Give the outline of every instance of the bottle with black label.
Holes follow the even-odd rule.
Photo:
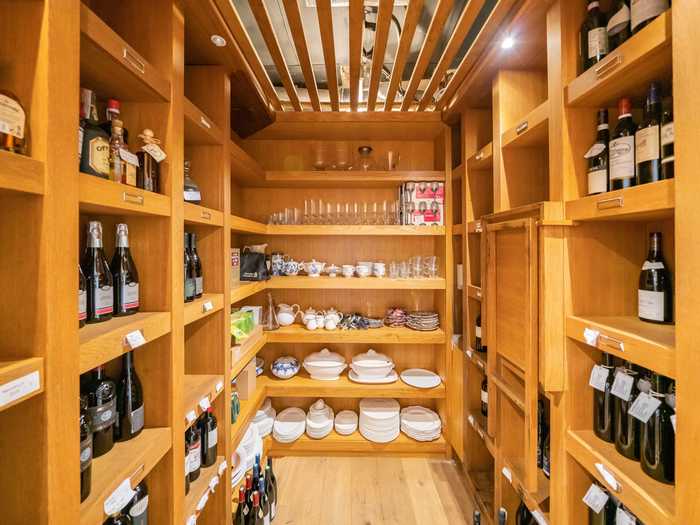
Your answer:
[[[79,282],[78,293],[78,306],[79,328],[81,328],[85,325],[87,317],[87,282],[82,270],[78,264],[78,278]]]
[[[629,459],[635,460],[639,460],[640,456],[639,443],[639,436],[640,424],[639,420],[629,414],[629,409],[639,393],[638,387],[638,383],[645,380],[640,378],[639,368],[627,360],[623,367],[618,368],[618,372],[627,374],[634,379],[632,391],[628,402],[614,395],[615,433],[615,447],[618,452]]]
[[[200,419],[199,425],[201,437],[202,466],[207,467],[211,466],[216,462],[218,437],[217,420],[213,413],[213,408],[210,406]]]
[[[608,180],[609,176],[608,172],[609,156],[608,148],[609,140],[609,136],[608,113],[607,109],[599,109],[597,116],[597,133],[596,140],[592,146],[584,156],[588,162],[588,195],[603,193],[608,191]]]
[[[87,398],[81,395],[80,400],[80,478],[81,502],[85,500],[89,495],[91,490],[91,474],[92,452],[93,441],[92,434],[88,421],[87,410]]]
[[[89,174],[108,179],[110,174],[110,136],[98,124],[97,117],[96,96],[93,90],[81,89],[81,103],[87,110],[85,117],[82,121],[82,148],[80,156],[80,171]]]
[[[196,233],[189,233],[189,251],[190,257],[194,266],[195,284],[195,297],[198,298],[202,296],[203,292],[203,279],[202,266],[196,245]]]
[[[186,431],[186,437],[189,447],[189,478],[190,482],[193,482],[200,476],[202,454],[201,453],[201,433],[195,424]]]
[[[190,252],[188,248],[189,244],[189,235],[186,231],[184,234],[184,298],[185,302],[190,302],[194,300],[195,296],[195,282],[196,272],[194,264],[190,255]]]
[[[629,0],[615,0],[612,7],[608,21],[607,28],[609,46],[609,50],[612,51],[618,47],[628,39],[631,35],[631,16],[629,4]]]
[[[483,353],[487,351],[487,347],[482,343],[482,336],[481,317],[480,313],[476,315],[475,324],[475,351]]]
[[[480,390],[481,404],[481,412],[484,417],[488,417],[488,381],[486,376],[482,381]]]
[[[139,297],[139,280],[138,273],[129,248],[128,227],[126,224],[118,224],[116,228],[116,247],[111,261],[110,268],[113,277],[114,291],[114,316],[121,316],[130,315],[139,311],[140,302]]]
[[[588,1],[587,14],[580,31],[580,48],[582,69],[584,71],[604,58],[608,53],[608,44],[607,23],[605,15],[600,10],[599,5],[599,1]]]
[[[142,430],[144,426],[144,407],[143,392],[141,383],[134,367],[134,353],[131,351],[123,355],[123,365],[122,374],[118,385],[117,396],[117,409],[119,416],[115,425],[115,439],[118,441],[127,441],[137,436]]]
[[[100,365],[88,374],[81,376],[81,395],[85,396],[87,401],[87,407],[86,411],[89,424],[93,433],[93,458],[98,458],[111,450],[114,444],[114,436],[113,427],[117,418],[116,401],[116,385],[105,373],[104,366]]]
[[[674,153],[674,141],[675,137],[674,133],[673,110],[673,101],[671,97],[666,97],[663,101],[662,105],[663,109],[661,123],[661,177],[663,180],[674,178],[674,164],[675,160]]]
[[[644,109],[644,119],[635,134],[635,153],[636,169],[638,185],[661,180],[661,160],[660,135],[662,111],[661,98],[661,88],[658,83],[652,82],[649,88]]]
[[[637,127],[632,118],[632,106],[630,98],[625,97],[618,100],[618,122],[609,145],[609,168],[610,178],[609,189],[612,191],[634,186],[636,182],[635,157],[635,134]]]
[[[645,424],[641,424],[641,465],[644,472],[657,481],[668,484],[675,484],[675,433],[671,419],[674,414],[674,410],[667,401],[670,394],[675,393],[669,378],[654,373],[651,377],[651,387],[648,394],[661,402],[659,406]],[[675,394],[673,404],[675,405]]]
[[[122,512],[131,518],[133,525],[148,525],[148,505],[149,501],[148,490],[145,481],[141,481],[134,489],[134,496],[126,506]]]
[[[593,388],[594,394],[593,423],[593,430],[597,437],[608,442],[613,443],[615,438],[615,432],[614,428],[615,418],[615,396],[612,395],[611,390],[614,381],[615,369],[615,358],[611,355],[603,352],[601,366],[609,371],[605,385],[605,392]]]
[[[631,28],[634,34],[638,32],[653,21],[658,16],[670,7],[669,0],[631,0]]]
[[[638,315],[641,320],[654,323],[673,323],[673,299],[671,277],[664,259],[662,251],[662,232],[657,232],[650,233],[648,258],[643,263],[639,279],[638,296]]]
[[[113,310],[113,281],[112,274],[104,254],[102,238],[102,224],[97,221],[90,221],[88,225],[87,245],[81,261],[82,270],[87,282],[87,323],[94,323],[106,321],[112,318]]]

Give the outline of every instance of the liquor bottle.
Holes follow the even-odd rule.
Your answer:
[[[191,178],[190,174],[191,170],[191,166],[190,161],[184,161],[184,201],[194,204],[201,204],[201,193],[199,187],[195,181]]]
[[[606,18],[599,8],[599,1],[588,1],[587,14],[580,31],[580,51],[582,68],[583,72],[604,58],[608,53],[608,40]]]
[[[102,224],[97,221],[91,221],[88,225],[87,245],[81,261],[82,270],[87,282],[87,323],[96,323],[112,319],[114,297],[113,292],[113,277],[104,254],[102,238]]]
[[[498,525],[506,525],[507,517],[507,512],[505,508],[501,507],[499,510],[498,515]]]
[[[137,436],[142,430],[144,426],[144,403],[142,386],[134,367],[133,354],[133,350],[124,354],[122,374],[117,389],[117,410],[119,415],[114,428],[116,441],[127,441]]]
[[[189,243],[189,235],[186,231],[184,234],[184,298],[185,302],[190,302],[194,300],[195,296],[195,268],[188,249]]]
[[[485,353],[487,350],[486,346],[482,344],[481,316],[479,312],[476,317],[475,322],[475,351]]]
[[[597,116],[597,133],[596,140],[592,146],[584,156],[588,161],[588,195],[603,193],[608,191],[608,177],[609,153],[608,148],[609,140],[608,109],[599,109]]]
[[[218,439],[217,422],[216,418],[213,414],[213,408],[210,406],[200,420],[200,430],[202,443],[201,447],[202,455],[202,465],[207,468],[216,462],[217,454],[217,445]]]
[[[674,178],[674,137],[673,106],[673,102],[671,97],[666,97],[663,101],[662,105],[663,109],[661,123],[661,177],[663,180]]]
[[[473,525],[481,525],[481,516],[480,511],[476,510],[473,513]]]
[[[266,480],[264,476],[261,476],[259,480],[258,491],[260,495],[260,506],[262,510],[263,516],[264,525],[269,525],[271,521],[270,507],[270,503],[266,495]]]
[[[638,386],[640,375],[638,367],[627,360],[623,367],[618,368],[619,372],[627,374],[634,379],[633,388],[628,402],[615,396],[614,397],[614,409],[615,421],[614,425],[615,433],[615,447],[618,452],[629,459],[636,460],[640,459],[639,439],[640,425],[640,421],[628,413],[629,409],[639,393]]]
[[[234,520],[232,525],[247,525],[247,519],[249,512],[245,499],[245,488],[242,484],[239,488],[238,504]]]
[[[148,504],[149,500],[148,495],[148,490],[145,481],[141,481],[134,489],[135,494],[128,504],[125,507],[123,511],[126,514],[132,519],[133,525],[148,525]]]
[[[629,4],[629,0],[615,0],[611,10],[611,14],[608,21],[607,28],[609,47],[609,51],[613,51],[628,39],[631,35],[631,23],[630,25],[631,16]]]
[[[87,374],[81,376],[81,395],[85,395],[87,402],[86,412],[89,424],[93,433],[93,458],[98,458],[111,450],[114,443],[114,436],[113,427],[117,418],[116,403],[116,385],[105,373],[104,366],[100,365]]]
[[[117,225],[116,230],[116,247],[111,261],[110,268],[113,278],[114,294],[114,316],[124,316],[133,314],[139,311],[140,302],[139,299],[139,280],[138,273],[129,248],[128,226],[122,223]]]
[[[98,125],[104,130],[106,134],[111,135],[113,121],[117,120],[121,121],[120,110],[121,105],[118,99],[111,98],[107,100],[106,115],[106,120]],[[122,126],[122,134],[124,143],[128,145],[128,130]]]
[[[18,97],[8,90],[0,90],[0,150],[21,154],[27,154],[26,141],[26,113]]]
[[[131,517],[118,511],[112,515],[105,521],[103,525],[133,525],[133,521]]]
[[[484,417],[488,417],[488,381],[486,376],[482,381],[480,390],[481,404],[481,412]]]
[[[604,489],[600,487],[609,497],[604,506],[599,513],[595,513],[592,509],[589,508],[589,525],[616,525],[616,520],[617,500]]]
[[[543,469],[543,443],[545,436],[546,432],[545,411],[544,402],[540,399],[538,400],[537,419],[537,464],[538,468]]]
[[[631,0],[631,29],[635,34],[649,24],[659,15],[670,7],[669,0]]]
[[[81,502],[85,500],[89,495],[91,490],[91,474],[92,452],[93,441],[92,432],[88,423],[87,408],[87,398],[81,395],[80,400],[80,476]]]
[[[256,490],[252,493],[253,509],[251,525],[264,525],[264,516],[263,511],[260,505],[260,493]]]
[[[189,494],[190,487],[189,474],[189,444],[187,438],[187,434],[185,434],[185,446],[184,467],[185,489],[185,495]]]
[[[89,174],[108,179],[110,174],[110,147],[109,134],[99,127],[97,120],[96,97],[94,91],[82,89],[80,94],[84,104],[89,108],[83,121],[83,129],[82,148],[80,158],[80,171]]]
[[[198,298],[202,296],[203,292],[203,276],[201,260],[196,247],[196,233],[189,233],[189,252],[191,260],[194,266],[195,290],[195,297]]]
[[[78,293],[78,306],[79,328],[82,328],[85,324],[87,317],[87,282],[82,270],[78,264],[78,278],[79,282]]]
[[[609,146],[609,164],[610,180],[609,187],[610,191],[621,189],[635,185],[635,134],[637,126],[633,121],[631,99],[624,97],[618,101],[618,122],[612,139]]]
[[[615,439],[615,407],[614,398],[616,397],[611,394],[612,385],[614,381],[615,359],[612,355],[603,352],[601,366],[609,371],[606,381],[604,392],[594,388],[593,405],[593,430],[597,437],[608,442],[613,443]]]
[[[673,301],[671,281],[671,277],[664,260],[662,252],[662,232],[652,232],[650,235],[649,250],[647,258],[643,264],[639,279],[638,302],[638,315],[641,320],[656,323],[673,323]]]
[[[647,94],[644,111],[644,119],[635,134],[635,151],[637,183],[642,184],[661,180],[661,163],[660,132],[662,112],[661,97],[661,89],[658,83],[652,81]]]
[[[550,478],[551,468],[550,442],[550,434],[547,430],[547,433],[543,443],[543,463],[542,470],[546,478],[548,479]]]
[[[123,138],[123,134],[122,121],[117,119],[111,122],[112,127],[109,145],[110,149],[109,159],[110,165],[110,179],[119,183],[126,184],[127,174],[127,163],[122,157],[121,151],[126,148]]]
[[[675,484],[675,434],[671,420],[674,411],[665,400],[667,395],[672,391],[671,382],[667,377],[654,373],[651,377],[651,387],[648,394],[662,402],[645,424],[641,424],[641,465],[644,472],[657,481],[668,484]]]
[[[189,478],[190,482],[194,482],[199,477],[201,468],[201,433],[195,424],[186,431],[186,436],[189,447]]]
[[[265,468],[266,492],[266,497],[270,504],[270,519],[273,521],[276,515],[277,493],[276,481],[272,472],[271,462],[271,458],[268,457],[268,462]]]
[[[136,154],[138,159],[137,178],[136,184],[138,188],[153,192],[159,192],[160,169],[159,164],[167,157],[159,145],[160,141],[154,137],[153,131],[149,129],[144,129],[138,137],[142,140],[142,144],[141,148]]]

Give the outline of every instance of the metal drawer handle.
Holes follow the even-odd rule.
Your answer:
[[[624,342],[620,340],[607,335],[601,333],[598,337],[599,344],[603,344],[615,348],[621,352],[624,352]]]
[[[623,60],[623,55],[619,54],[612,59],[597,67],[594,71],[597,78],[599,79],[606,75],[615,69],[622,64]]]
[[[143,205],[144,203],[144,197],[141,195],[133,194],[125,192],[124,191],[122,197],[124,202],[126,202],[139,205]]]
[[[211,219],[211,213],[207,211],[202,211],[201,214],[201,218],[209,220]]]
[[[200,116],[200,123],[205,127],[208,129],[211,129],[211,124],[202,116]]]
[[[516,134],[519,135],[526,131],[528,129],[528,125],[529,125],[528,121],[525,121],[521,123],[516,127]]]
[[[135,54],[128,48],[124,47],[123,50],[123,56],[124,60],[141,74],[145,74],[145,63]]]
[[[624,206],[624,200],[622,196],[617,196],[619,197],[615,197],[601,200],[596,203],[598,210],[603,210],[616,208],[620,208]]]

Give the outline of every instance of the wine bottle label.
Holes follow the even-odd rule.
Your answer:
[[[659,261],[654,262],[646,260],[643,264],[642,266],[642,270],[659,269],[664,269],[665,267],[664,263]]]
[[[87,316],[87,294],[85,290],[78,290],[78,308],[79,320],[84,320]]]
[[[595,143],[586,153],[583,157],[587,159],[599,156],[606,149],[606,145],[602,143]]]
[[[483,390],[481,390],[481,401],[486,404],[488,404],[488,392]]]
[[[87,407],[87,414],[90,421],[91,428],[93,432],[97,432],[106,428],[107,428],[115,423],[117,417],[116,404],[116,398],[112,398],[112,400],[105,404],[93,407]]]
[[[481,328],[480,326],[476,326],[475,329],[475,337],[477,338],[481,338]]]
[[[88,145],[88,166],[95,172],[105,176],[108,176],[110,172],[110,152],[109,143],[105,137],[101,135],[99,135],[90,139]]]
[[[641,319],[663,322],[664,320],[665,308],[665,292],[642,290],[638,290],[638,314]]]
[[[25,113],[20,104],[15,100],[8,96],[0,94],[0,133],[8,134],[19,139],[24,139],[24,130],[26,118]]]
[[[276,501],[273,501],[271,505],[271,519],[275,520],[274,519],[276,516]]]
[[[123,305],[124,309],[131,309],[139,307],[139,283],[133,282],[127,284],[123,284],[121,289]]]
[[[269,512],[268,514],[264,516],[264,525],[270,525],[271,520]]]
[[[634,136],[626,136],[613,139],[610,143],[610,180],[621,180],[634,178],[635,174],[635,140]]]
[[[670,145],[674,143],[675,134],[674,133],[674,122],[669,122],[671,123],[664,124],[661,129],[661,145],[664,146]]]
[[[591,29],[588,33],[588,58],[591,59],[595,58],[601,55],[606,55],[608,52],[608,39],[607,30],[604,26],[599,28]]]
[[[201,443],[202,442],[198,441],[190,446],[190,468],[189,472],[195,472],[200,468],[201,464]]]
[[[193,190],[185,190],[184,193],[184,199],[186,202],[201,201],[201,194],[199,191]]]
[[[131,428],[131,435],[135,434],[141,430],[144,426],[144,405],[141,405],[140,407],[133,411],[129,414],[129,420]]]
[[[160,146],[156,144],[147,144],[142,147],[142,150],[146,152],[159,163],[163,161],[167,156]]]
[[[137,186],[137,167],[132,164],[128,163],[126,164],[125,179],[125,184],[135,187]]]
[[[621,8],[609,19],[607,27],[608,36],[612,36],[617,34],[630,24],[631,17],[630,8],[624,3]]]
[[[78,141],[78,156],[79,162],[80,162],[82,154],[83,143],[84,137],[84,129],[82,125],[82,123],[79,128]]]
[[[89,434],[87,438],[80,442],[80,471],[82,472],[86,470],[91,464],[92,458],[92,434]]]
[[[607,169],[596,169],[588,172],[588,194],[603,193],[607,191]]]
[[[651,126],[638,130],[635,135],[636,151],[636,164],[638,165],[644,162],[660,159],[660,149],[659,126]]]
[[[94,304],[95,315],[105,315],[113,312],[113,286],[104,286],[95,288]]]
[[[147,495],[140,500],[135,503],[129,510],[129,515],[132,519],[133,525],[147,525],[148,521],[148,514],[147,512],[149,500],[149,496]]]
[[[189,278],[185,280],[185,297],[193,297],[195,294],[195,279],[191,279]]]
[[[201,295],[203,292],[203,277],[196,277],[195,280],[195,295]]]
[[[210,430],[208,434],[208,445],[210,449],[216,446],[218,441],[218,430],[219,429],[215,428],[211,430]]]
[[[640,24],[659,15],[664,11],[669,8],[668,0],[631,0],[631,27],[633,31]]]

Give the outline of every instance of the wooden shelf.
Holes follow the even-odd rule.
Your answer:
[[[204,113],[191,102],[188,98],[184,97],[183,110],[184,108],[185,124],[184,134],[185,136],[185,145],[223,145],[224,136],[222,130]]]
[[[565,89],[565,101],[570,106],[595,108],[614,106],[619,98],[623,96],[639,97],[647,90],[649,81],[670,77],[672,69],[672,58],[671,39],[672,33],[671,10],[668,10],[594,66],[570,82]]]
[[[232,424],[231,428],[232,450],[236,450],[247,429],[248,425],[253,418],[266,397],[266,392],[264,386],[258,385],[255,392],[251,398],[247,400],[240,399],[240,411],[236,422]]]
[[[464,352],[468,359],[478,367],[483,373],[487,375],[487,365],[486,354],[481,353],[470,348]]]
[[[545,101],[531,111],[515,126],[505,131],[501,136],[502,149],[515,148],[548,147],[548,137],[549,101]]]
[[[219,293],[204,293],[201,297],[191,302],[184,304],[184,324],[187,325],[193,322],[208,316],[222,309],[224,301],[223,294]]]
[[[164,102],[170,99],[170,81],[147,61],[81,1],[80,8],[80,85],[95,90],[103,97],[115,97],[122,101],[139,102]]]
[[[197,508],[202,500],[203,505],[199,512],[203,512],[209,500],[202,499],[211,494],[210,484],[214,478],[221,478],[223,473],[229,472],[228,468],[224,469],[221,475],[219,474],[220,466],[227,459],[222,455],[218,455],[213,465],[201,468],[199,477],[193,482],[191,482],[189,493],[185,495],[184,506],[184,516],[186,521],[191,515],[198,515]],[[225,477],[222,478],[215,490],[224,490],[220,485],[231,481]],[[224,442],[220,442],[218,446],[222,446]]]
[[[544,514],[539,505],[549,498],[549,480],[541,469],[537,468],[537,492],[531,492],[527,491],[523,482],[525,476],[525,472],[522,460],[502,457],[503,467],[510,470],[511,476],[510,482],[515,490],[522,498],[526,505],[531,511],[538,510]]]
[[[44,177],[44,164],[30,157],[1,150],[0,151],[0,191],[12,191],[39,195],[44,193],[45,182]]]
[[[374,443],[367,440],[357,431],[349,436],[342,436],[333,431],[323,439],[313,439],[304,434],[296,441],[292,443],[280,443],[271,439],[269,455],[273,457],[292,456],[346,456],[350,455],[365,456],[418,456],[422,457],[431,456],[444,456],[449,448],[443,436],[433,442],[418,442],[401,433],[397,439],[389,443],[384,444]]]
[[[164,195],[129,186],[84,173],[79,173],[79,188],[80,210],[87,213],[113,215],[146,215],[171,216],[171,198]]]
[[[79,330],[80,350],[80,356],[79,373],[84,373],[129,351],[130,347],[126,343],[125,336],[131,332],[140,330],[148,343],[170,332],[171,328],[171,316],[169,312],[139,312],[129,316],[115,317],[108,321],[94,324],[87,324]]]
[[[92,460],[92,486],[90,496],[80,504],[80,525],[101,525],[106,518],[103,508],[104,502],[124,480],[130,479],[132,489],[145,477],[171,448],[171,428],[146,428],[136,437],[128,441],[116,443],[110,452],[98,458]]]
[[[426,171],[422,170],[404,171],[322,171],[318,171],[266,171],[265,180],[269,185],[280,186],[322,188],[374,188],[397,187],[406,182],[436,181],[445,182],[445,171]]]
[[[229,144],[229,148],[231,163],[231,176],[233,181],[243,186],[251,185],[256,186],[261,185],[265,179],[265,172],[255,159],[254,159],[234,141],[230,139]]]
[[[441,278],[397,279],[369,277],[362,278],[356,277],[347,278],[340,276],[332,278],[327,276],[314,277],[302,276],[278,276],[269,280],[266,285],[266,289],[322,289],[357,290],[444,290],[446,286],[445,279]]]
[[[232,215],[229,218],[229,226],[232,231],[241,233],[256,234],[267,234],[267,225],[262,223]]]
[[[384,327],[375,329],[359,330],[307,330],[304,326],[297,324],[280,328],[274,331],[267,332],[267,342],[272,343],[357,343],[380,344],[442,344],[447,340],[443,329],[427,332],[423,332],[404,327],[396,328]]]
[[[566,219],[577,221],[598,220],[655,220],[673,216],[675,207],[675,179],[671,179],[586,197],[566,202]]]
[[[269,225],[267,233],[269,235],[321,236],[445,236],[445,226],[412,226],[390,225]]]
[[[454,224],[452,230],[453,236],[462,236],[464,233],[464,225],[460,223],[456,224]]]
[[[43,392],[44,390],[44,359],[39,357],[31,357],[33,358],[20,359],[8,361],[0,361],[0,412]]]
[[[675,487],[658,482],[643,472],[639,462],[626,458],[617,452],[614,445],[598,439],[591,430],[568,430],[566,436],[566,450],[575,460],[604,486],[608,487],[615,496],[641,520],[646,523],[675,523]],[[602,464],[614,477],[620,486],[620,491],[613,491],[596,467],[595,464]]]
[[[472,285],[473,284],[467,284],[467,293],[469,297],[475,300],[480,301],[482,300],[482,294],[481,287]]]
[[[488,433],[487,430],[487,419],[479,412],[472,412],[467,415],[467,421],[479,437],[484,443],[487,449],[494,458],[496,454],[496,449],[494,441]]]
[[[467,224],[467,233],[472,234],[479,234],[483,232],[483,224],[481,220],[476,220],[474,221],[469,221]]]
[[[490,142],[469,158],[467,162],[467,167],[469,172],[478,171],[485,171],[493,169],[493,144]]]
[[[230,303],[233,304],[241,301],[253,295],[266,289],[266,281],[259,281],[249,282],[241,281],[232,286],[231,289]]]
[[[187,415],[193,412],[197,418],[205,412],[199,404],[202,399],[207,398],[212,405],[214,401],[224,389],[224,377],[220,375],[185,374],[183,388],[184,407],[183,416],[186,422],[185,428],[189,428],[194,422],[194,420],[188,420]]]
[[[230,379],[233,380],[257,354],[263,348],[267,341],[265,333],[262,329],[262,326],[258,325],[248,338],[240,344],[235,346],[231,350],[231,366]]]
[[[190,203],[184,203],[184,222],[187,224],[203,225],[208,226],[223,227],[224,215],[221,211]]]
[[[584,335],[584,329],[597,330],[600,334],[597,340],[596,348],[614,355],[624,360],[628,360],[671,378],[676,378],[675,325],[670,325],[649,323],[632,316],[568,316],[566,322],[566,336],[576,340],[588,344]]]
[[[466,171],[465,165],[463,164],[459,164],[458,166],[452,169],[452,180],[455,181],[459,181],[464,179]]]
[[[500,390],[521,412],[525,412],[525,398],[524,387],[508,384],[501,378],[494,374],[490,374],[489,378],[489,382],[496,386]]]
[[[470,492],[473,496],[482,514],[481,518],[484,525],[493,524],[494,508],[494,474],[493,469],[483,471],[475,470],[467,471],[465,476]]]
[[[445,398],[445,387],[443,383],[433,389],[420,389],[407,385],[399,379],[395,383],[385,384],[364,384],[351,381],[347,375],[348,368],[337,380],[327,381],[313,379],[303,370],[290,379],[280,379],[273,376],[267,371],[262,375],[258,377],[258,381],[264,386],[268,397],[300,397],[343,398],[384,397],[395,398]]]

